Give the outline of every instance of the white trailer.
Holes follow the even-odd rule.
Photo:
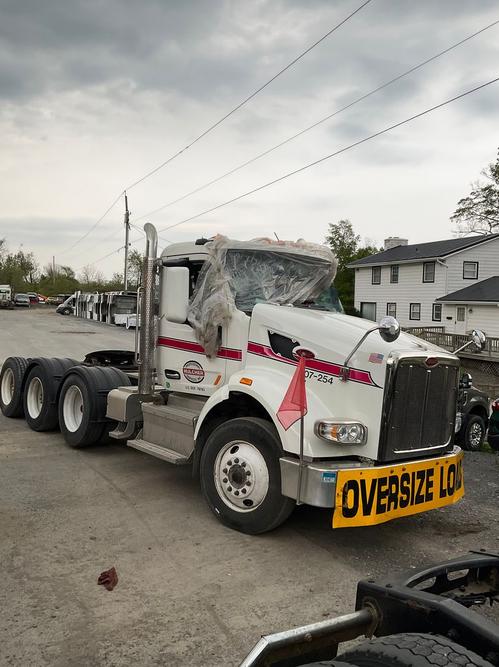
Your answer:
[[[13,308],[12,289],[10,285],[4,284],[6,285],[0,285],[0,308]]]
[[[332,287],[336,263],[328,248],[303,242],[233,241],[223,238],[171,245],[157,258],[157,234],[152,224],[145,225],[147,239],[142,282],[138,352],[105,351],[89,354],[82,364],[69,359],[7,359],[0,374],[0,407],[6,416],[24,415],[30,427],[40,431],[59,426],[69,446],[84,447],[109,436],[171,464],[192,466],[208,505],[218,519],[232,528],[252,534],[269,531],[284,521],[298,502],[331,509],[333,528],[370,525],[454,503],[463,496],[462,452],[454,443],[459,361],[454,355],[401,331],[395,319],[386,317],[380,324],[345,315]],[[301,440],[299,421],[285,431],[276,415],[294,372],[300,350],[307,353],[306,386],[308,407]],[[159,305],[154,300],[156,278],[159,282]]]

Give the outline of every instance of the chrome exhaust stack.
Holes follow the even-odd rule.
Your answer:
[[[138,390],[139,394],[152,394],[154,390],[154,383],[155,361],[154,355],[155,347],[154,304],[155,272],[155,265],[157,256],[158,236],[155,227],[150,223],[146,223],[143,228],[146,235],[146,243],[145,254],[142,271],[141,300],[140,308],[139,379]]]

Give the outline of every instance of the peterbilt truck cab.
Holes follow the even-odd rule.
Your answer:
[[[222,237],[170,245],[158,256],[156,229],[146,223],[146,249],[140,291],[136,350],[91,351],[84,360],[8,357],[0,373],[0,408],[7,417],[23,416],[35,432],[59,427],[68,446],[80,448],[113,438],[170,464],[191,466],[212,513],[227,526],[251,534],[266,532],[283,523],[298,503],[329,509],[333,528],[372,525],[454,503],[464,495],[461,449],[454,444],[459,365],[457,356],[401,331],[397,321],[388,317],[378,323],[345,315],[334,288],[336,261],[329,248],[304,241],[286,242],[261,239],[245,242]],[[297,419],[282,418],[285,405],[299,407]],[[294,398],[296,386],[300,388],[298,404]]]
[[[459,362],[456,356],[401,331],[393,317],[380,324],[345,315],[332,285],[337,263],[328,248],[300,241],[293,244],[262,239],[245,243],[220,237],[168,246],[157,260],[153,251],[150,261],[159,277],[159,317],[152,335],[143,312],[154,308],[144,300],[153,291],[144,275],[141,323],[141,356],[151,346],[150,385],[112,390],[108,399],[108,416],[120,424],[111,436],[128,439],[128,445],[175,464],[192,464],[213,514],[231,527],[250,533],[264,532],[283,522],[297,502],[333,509],[332,527],[368,525],[455,502],[463,495],[462,453],[453,443],[455,425]],[[306,350],[306,415],[286,430],[276,416],[298,362],[297,350]],[[150,228],[149,255],[155,246],[155,235]]]

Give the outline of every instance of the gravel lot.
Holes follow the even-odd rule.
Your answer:
[[[38,434],[29,430],[23,421],[0,418],[0,565],[2,571],[0,591],[0,665],[60,666],[187,665],[214,667],[237,665],[260,635],[352,610],[357,579],[409,568],[461,554],[470,549],[499,550],[499,466],[497,457],[489,452],[465,455],[466,498],[456,506],[370,528],[331,531],[330,512],[301,506],[284,526],[270,534],[252,538],[226,529],[213,518],[187,468],[178,469],[119,444],[95,447],[84,451],[69,450],[59,433]],[[133,348],[133,332],[56,315],[52,310],[0,311],[0,362],[8,356],[68,356],[80,359],[87,350],[107,348]],[[96,584],[99,572],[114,565],[118,571],[119,585],[111,593]]]

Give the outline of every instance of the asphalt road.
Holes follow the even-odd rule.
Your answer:
[[[479,548],[499,550],[499,464],[497,456],[486,452],[465,455],[466,498],[455,506],[371,528],[330,530],[330,511],[300,506],[282,528],[261,537],[246,536],[222,527],[208,510],[188,469],[174,467],[119,444],[94,447],[80,452],[67,448],[60,434],[30,432],[24,421],[0,418],[0,665],[61,667],[146,665],[219,667],[236,666],[261,635],[353,610],[357,579],[420,566]],[[0,362],[9,355],[82,357],[86,351],[105,348],[133,348],[133,333],[39,310],[0,312]],[[113,566],[118,570],[119,583],[111,593],[96,584],[100,572]]]

